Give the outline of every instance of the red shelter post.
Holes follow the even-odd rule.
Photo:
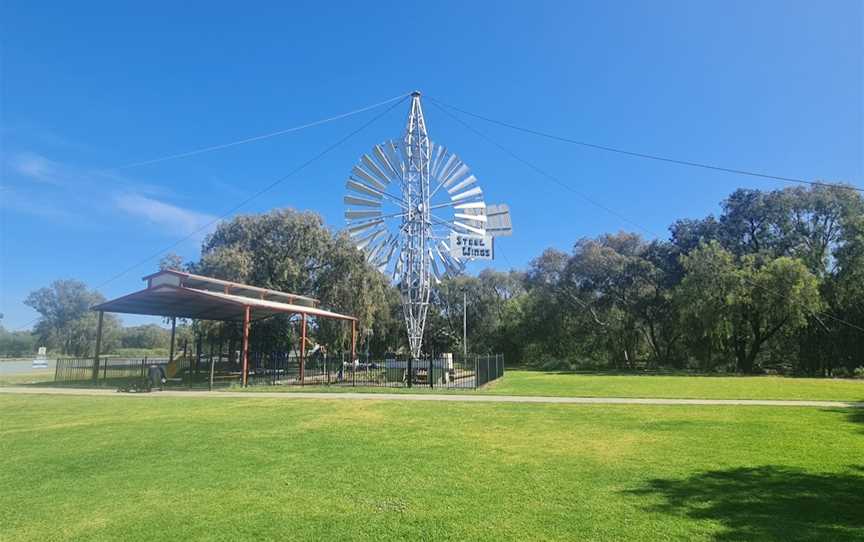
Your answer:
[[[356,331],[357,324],[356,320],[352,320],[351,348],[351,360],[352,368],[356,357]]]
[[[251,308],[247,305],[244,310],[243,332],[242,337],[242,384],[244,388],[248,385],[248,371],[249,329],[251,314]]]
[[[302,384],[304,382],[305,374],[306,343],[307,317],[304,312],[301,316],[301,334],[300,357],[300,380]]]

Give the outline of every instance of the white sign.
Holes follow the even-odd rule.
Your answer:
[[[464,234],[455,232],[451,232],[450,237],[450,250],[451,256],[463,259],[469,259],[492,260],[494,256],[493,239],[490,235],[486,235]]]

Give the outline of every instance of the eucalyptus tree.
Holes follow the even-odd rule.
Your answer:
[[[800,260],[788,257],[765,259],[753,254],[738,259],[714,240],[681,257],[686,274],[676,292],[683,319],[690,321],[689,332],[698,334],[696,338],[718,348],[733,359],[737,372],[752,373],[757,367],[759,356],[768,342],[786,332],[791,332],[803,328],[811,318],[822,309],[817,279]]]
[[[277,209],[264,214],[236,216],[233,220],[221,223],[203,242],[200,261],[190,266],[193,272],[271,289],[307,295],[319,299],[323,306],[359,317],[359,337],[367,337],[378,321],[389,317],[388,288],[384,276],[366,262],[364,255],[351,244],[345,235],[335,234],[325,227],[320,215],[309,212],[300,212],[289,209]],[[291,342],[291,337],[285,333],[289,317],[280,316],[258,325],[255,335],[272,343]],[[344,325],[337,322],[321,321],[315,325],[320,340],[333,346],[345,346],[349,332]]]
[[[81,281],[70,279],[60,279],[52,282],[49,286],[41,288],[30,293],[24,303],[38,312],[40,316],[34,330],[40,345],[65,354],[79,356],[90,355],[95,342],[97,314],[89,308],[106,300],[99,292],[90,289]],[[114,315],[106,314],[103,321],[103,337],[102,347],[106,352],[115,346],[120,322]]]

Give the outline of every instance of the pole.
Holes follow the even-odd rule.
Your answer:
[[[169,363],[173,362],[175,349],[175,343],[176,321],[176,317],[172,317],[171,322],[171,333],[169,353]]]
[[[467,361],[467,291],[463,289],[463,356]]]
[[[478,386],[479,370],[478,360],[475,354],[474,365],[474,386],[475,390]]]
[[[211,356],[211,360],[209,378],[209,391],[212,391],[213,387],[214,377],[215,362],[215,358]]]
[[[301,385],[305,384],[305,370],[306,344],[307,322],[307,318],[305,312],[301,316],[301,336],[300,359],[300,377]]]
[[[242,354],[242,386],[247,388],[248,382],[248,361],[249,339],[249,327],[251,315],[251,309],[249,306],[245,306],[244,314],[243,329]]]
[[[357,324],[356,320],[352,320],[351,348],[351,361],[352,367],[356,356],[356,332]],[[366,362],[368,363],[368,359]]]
[[[101,342],[102,336],[103,325],[104,311],[98,311],[98,322],[97,327],[95,351],[93,369],[92,377],[94,384],[98,379],[98,375],[100,359]]]

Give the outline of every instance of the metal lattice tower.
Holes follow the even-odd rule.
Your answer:
[[[401,256],[402,260],[401,279],[399,284],[412,357],[416,358],[420,356],[431,288],[430,277],[429,260],[426,256],[432,227],[429,199],[430,185],[429,181],[431,149],[421,104],[419,92],[413,92],[404,141],[407,169],[402,187],[403,199],[407,204],[407,211],[403,217],[402,226],[407,234],[401,238]]]

